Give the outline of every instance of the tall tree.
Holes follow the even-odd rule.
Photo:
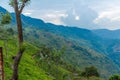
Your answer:
[[[17,25],[18,33],[19,47],[19,51],[18,52],[14,58],[13,71],[12,80],[18,80],[18,68],[23,52],[24,54],[24,49],[22,48],[23,44],[23,36],[22,27],[21,14],[23,10],[26,5],[30,0],[10,0],[10,4],[14,9],[15,12]]]

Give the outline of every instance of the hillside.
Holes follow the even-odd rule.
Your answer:
[[[93,30],[92,32],[101,37],[106,39],[106,41],[107,49],[106,47],[107,54],[119,67],[120,65],[119,61],[120,59],[120,36],[117,34],[120,34],[120,30],[119,29],[117,30],[109,30],[105,29],[101,29],[99,30]]]
[[[56,69],[57,69],[62,73],[59,73],[59,78],[59,79],[56,80],[64,80],[62,79],[61,78],[61,74],[63,77],[63,74],[70,76],[72,75],[71,74],[75,73],[70,71],[74,68],[79,71],[83,71],[85,67],[92,66],[93,66],[97,67],[99,72],[100,72],[101,77],[108,78],[110,75],[115,74],[120,72],[120,68],[118,63],[115,61],[117,61],[119,57],[115,58],[117,57],[112,58],[113,55],[109,55],[110,50],[114,50],[110,48],[117,45],[115,44],[114,40],[107,40],[100,37],[93,33],[92,31],[85,29],[73,27],[68,26],[56,25],[50,23],[46,23],[43,21],[39,19],[32,18],[27,16],[21,15],[22,17],[24,35],[24,39],[27,43],[26,44],[26,52],[23,57],[20,68],[20,77],[24,79],[19,79],[22,80],[26,79],[31,80],[40,80],[38,79],[45,80],[51,80],[56,77],[58,77],[56,74],[55,76]],[[59,63],[59,67],[55,65],[55,61],[51,66],[49,66],[48,63],[41,62],[43,63],[43,67],[42,68],[40,64],[38,65],[37,66],[36,62],[39,62],[39,58],[42,56],[35,57],[33,60],[33,55],[38,53],[38,52],[42,46],[45,46],[49,48],[60,50],[64,47],[65,49],[64,53],[61,57],[63,62],[67,65],[69,64],[73,67],[69,70],[60,64]],[[16,53],[16,48],[17,44],[13,43],[18,39],[15,40],[13,39],[8,41],[8,49],[11,49],[9,50],[14,51],[15,49],[15,52],[10,52],[9,55],[10,57],[14,55],[14,53]],[[14,13],[11,13],[12,18],[12,22],[10,25],[6,25],[6,29],[8,28],[12,28],[15,32],[14,31],[15,36],[17,32],[15,25],[15,20]],[[8,64],[6,67],[6,72],[7,78],[9,78],[11,74],[11,69],[9,66],[12,61],[13,60],[8,60],[5,58],[6,63],[5,64],[5,65]],[[54,68],[51,68],[51,72],[52,70],[54,72],[52,73],[47,72],[50,70],[44,68],[48,68],[48,66]],[[3,42],[4,41],[0,40],[2,46],[4,46]],[[24,65],[28,66],[24,68],[23,65]],[[33,76],[32,79],[28,77]],[[0,9],[0,11],[3,11],[3,9]],[[32,69],[36,69],[35,71]],[[13,35],[12,39],[14,37]]]
[[[20,71],[20,75],[19,79],[22,80],[39,80],[37,79],[42,80],[52,80],[52,77],[50,77],[46,75],[44,70],[40,69],[37,65],[36,67],[36,62],[33,58],[32,60],[32,55],[38,51],[38,48],[35,47],[27,43],[24,45],[27,46],[26,49],[25,54],[23,56],[20,66],[19,65]],[[11,78],[12,72],[12,63],[13,65],[12,61],[13,63],[12,57],[17,53],[17,49],[16,46],[17,48],[16,40],[8,40],[7,42],[3,40],[0,40],[0,46],[3,47],[4,51],[3,50],[4,55],[4,59],[5,73],[5,80],[9,80]]]
[[[67,79],[74,80],[79,79],[83,80],[87,79],[87,78],[80,76],[81,72],[80,70],[73,67],[72,65],[65,62],[64,62],[63,58],[55,55],[63,53],[64,49],[59,50],[51,48],[46,48],[48,47],[43,46],[39,48],[27,42],[24,43],[25,51],[25,52],[22,58],[19,68],[19,80],[69,80]],[[0,37],[0,46],[3,47],[4,64],[5,80],[10,80],[12,73],[12,67],[13,61],[12,57],[17,53],[17,47],[18,45],[16,40],[16,34],[11,34],[11,32],[7,32],[9,34],[4,34],[4,36],[5,37]],[[95,77],[91,77],[90,79],[92,80],[97,79],[102,80],[102,79]],[[4,32],[5,32],[7,31],[2,29],[3,32],[0,32],[0,35],[2,36]],[[49,57],[46,57],[47,56]]]
[[[73,65],[74,67],[79,69],[82,70],[87,66],[91,66],[92,65],[96,66],[99,70],[102,76],[106,77],[107,76],[115,73],[119,73],[119,69],[118,65],[114,63],[115,62],[111,60],[113,59],[111,59],[105,54],[108,54],[101,51],[103,50],[98,47],[97,48],[95,47],[101,44],[96,45],[98,44],[95,41],[96,46],[91,43],[92,41],[85,39],[80,38],[82,39],[78,39],[80,40],[74,38],[74,40],[71,38],[68,39],[67,37],[61,36],[57,34],[52,33],[48,31],[47,32],[33,28],[24,28],[25,31],[24,32],[26,41],[30,40],[28,41],[33,44],[38,46],[38,47],[42,45],[45,45],[49,47],[56,47],[57,49],[61,49],[63,47],[67,48],[65,49],[65,53],[63,57],[64,61],[68,63]],[[101,63],[104,66],[102,67],[101,68]],[[84,33],[83,34],[83,35],[87,33],[86,32]],[[64,28],[63,26],[62,28]],[[91,36],[90,34],[89,36]]]

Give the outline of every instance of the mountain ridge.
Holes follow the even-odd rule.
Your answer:
[[[120,29],[114,30],[102,29],[96,29],[98,30],[93,30],[93,34],[94,33],[99,36],[103,38],[112,39],[120,39],[120,36],[117,34],[120,34]]]

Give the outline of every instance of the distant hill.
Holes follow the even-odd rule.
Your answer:
[[[114,39],[120,39],[119,33],[120,35],[120,30],[119,29],[117,30],[111,30],[103,29],[99,29],[97,30],[93,30],[94,33],[103,38]]]

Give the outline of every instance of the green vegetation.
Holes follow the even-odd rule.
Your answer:
[[[113,75],[108,79],[111,80],[120,80],[120,75]]]
[[[41,62],[40,60],[40,56],[34,58],[36,65],[42,69],[46,75],[51,77],[55,79],[57,75],[56,74],[57,71],[55,70],[58,70],[59,75],[61,75],[60,78],[62,78],[61,76],[67,75],[69,77],[70,75],[70,78],[74,78],[76,79],[76,77],[79,79],[82,77],[78,76],[77,77],[76,74],[79,75],[81,70],[82,71],[83,71],[85,67],[94,65],[98,70],[100,74],[100,76],[107,78],[106,75],[108,76],[114,74],[112,73],[111,73],[113,71],[117,72],[116,67],[110,66],[115,64],[108,58],[100,53],[99,53],[92,49],[90,49],[86,46],[81,46],[76,43],[73,43],[72,41],[64,39],[65,38],[56,35],[49,32],[45,32],[41,30],[38,30],[34,28],[30,28],[26,27],[25,29],[24,27],[24,37],[25,41],[33,47],[37,47],[38,49],[39,50],[35,52],[37,53],[32,53],[32,51],[30,51],[30,53],[34,54],[30,56],[33,57],[33,55],[37,55],[38,51],[39,53],[41,49],[42,51],[42,47],[47,47],[49,49],[47,53],[47,51],[43,49],[44,53],[45,54],[52,53],[47,56],[49,56],[54,55],[51,57],[44,57],[44,58]],[[10,36],[4,35],[2,36],[7,36],[8,39],[11,39],[7,41],[13,40],[13,39],[17,40],[16,37],[16,31],[14,27],[13,28],[9,28],[8,26],[7,30],[1,30],[8,33],[8,35],[12,35]],[[65,53],[59,54],[57,54],[63,56],[61,57],[53,54],[58,53],[60,53],[63,52]],[[16,45],[15,49],[18,45],[18,44],[14,43],[12,44],[16,44]],[[108,66],[110,71],[111,70],[111,72],[110,72],[108,72]],[[105,67],[101,67],[101,64],[105,65],[103,66]],[[58,60],[61,58],[62,62]],[[12,52],[14,54],[18,52]],[[58,58],[53,58],[52,60],[52,57],[56,57]],[[60,63],[56,63],[57,60]],[[50,61],[50,64],[47,62]],[[56,64],[59,64],[57,67]],[[57,69],[58,67],[60,69]],[[63,63],[65,64],[60,64]],[[15,42],[17,42],[16,40]],[[12,45],[11,43],[10,45]],[[64,49],[63,47],[64,45]],[[27,56],[24,58],[26,58]],[[44,60],[45,58],[45,62]],[[106,63],[107,61],[107,65]],[[49,68],[50,66],[50,70]],[[53,74],[52,72],[53,70]],[[83,42],[84,44],[84,41]],[[71,76],[72,74],[72,77]]]
[[[19,71],[20,75],[19,80],[52,80],[52,77],[50,77],[46,75],[44,70],[43,70],[37,66],[36,67],[36,62],[33,58],[32,60],[32,55],[38,51],[38,48],[35,47],[27,43],[25,43],[25,46],[27,46],[25,53],[23,56],[25,57],[22,58],[22,62],[21,62],[19,67],[20,69]],[[17,54],[17,47],[16,40],[9,40],[7,43],[7,48],[3,45],[5,44],[4,41],[0,41],[0,45],[4,48],[4,57],[5,73],[5,80],[10,80],[12,72],[12,66],[13,62],[12,58],[15,54],[16,52]],[[8,50],[6,54],[6,52],[5,48],[6,49]]]
[[[9,13],[7,12],[6,14],[2,14],[1,24],[9,24],[11,21],[11,17]]]
[[[24,38],[25,40],[33,45],[37,45],[35,46],[40,47],[44,45],[49,48],[56,48],[57,50],[61,50],[64,45],[65,49],[63,56],[62,54],[62,60],[68,64],[70,64],[75,68],[80,70],[81,71],[86,67],[91,66],[95,66],[98,70],[100,74],[100,76],[105,77],[103,78],[107,78],[110,75],[117,73],[119,73],[119,69],[117,65],[115,64],[114,63],[111,59],[101,52],[99,52],[93,49],[95,48],[90,44],[90,42],[83,40],[75,40],[67,39],[62,36],[57,35],[45,30],[40,30],[35,28],[29,27],[25,27],[24,30]],[[101,64],[103,65],[101,68]]]
[[[70,79],[74,80],[85,79],[87,80],[87,78],[80,76],[80,74],[81,72],[73,67],[73,66],[64,62],[63,58],[59,56],[65,55],[64,54],[64,48],[60,48],[62,49],[60,50],[54,48],[50,48],[45,46],[39,48],[34,46],[31,44],[27,42],[25,42],[24,45],[26,49],[25,50],[25,54],[24,54],[19,67],[20,68],[19,73],[20,73],[19,80],[66,80]],[[9,80],[11,77],[12,73],[12,69],[13,59],[12,59],[15,55],[16,52],[17,54],[17,49],[18,43],[16,37],[16,35],[13,36],[9,33],[13,33],[14,32],[7,32],[10,34],[5,34],[3,35],[7,37],[7,42],[1,38],[0,41],[0,45],[3,47],[4,51],[4,64],[5,80]],[[3,29],[2,31],[6,32],[4,31],[7,31]],[[2,33],[0,33],[0,34],[4,34]],[[8,29],[6,30],[8,31]]]
[[[85,29],[81,29],[72,27],[72,28],[62,26],[52,25],[54,24],[44,23],[43,21],[35,19],[21,15],[22,17],[22,21],[24,22],[23,27],[23,33],[25,42],[23,43],[23,47],[21,48],[25,48],[25,52],[20,63],[19,69],[20,67],[19,74],[20,72],[19,80],[104,80],[100,78],[104,78],[106,80],[108,79],[108,76],[115,74],[120,72],[119,63],[119,54],[116,55],[112,52],[119,53],[119,45],[116,44],[120,41],[112,40],[104,40],[100,38],[94,34],[90,31]],[[18,33],[16,28],[14,25],[15,23],[14,14],[10,14],[12,15],[12,22],[10,25],[0,26],[0,46],[2,46],[4,50],[5,79],[8,80],[11,78],[13,71],[12,72],[13,66],[13,59],[15,55],[19,49],[18,48],[17,33]],[[90,66],[95,66],[93,67],[88,67]],[[113,55],[108,55],[111,54]]]
[[[87,77],[88,78],[94,76],[99,77],[100,76],[97,70],[94,66],[90,66],[92,67],[86,67],[84,72],[81,73],[81,75]]]

